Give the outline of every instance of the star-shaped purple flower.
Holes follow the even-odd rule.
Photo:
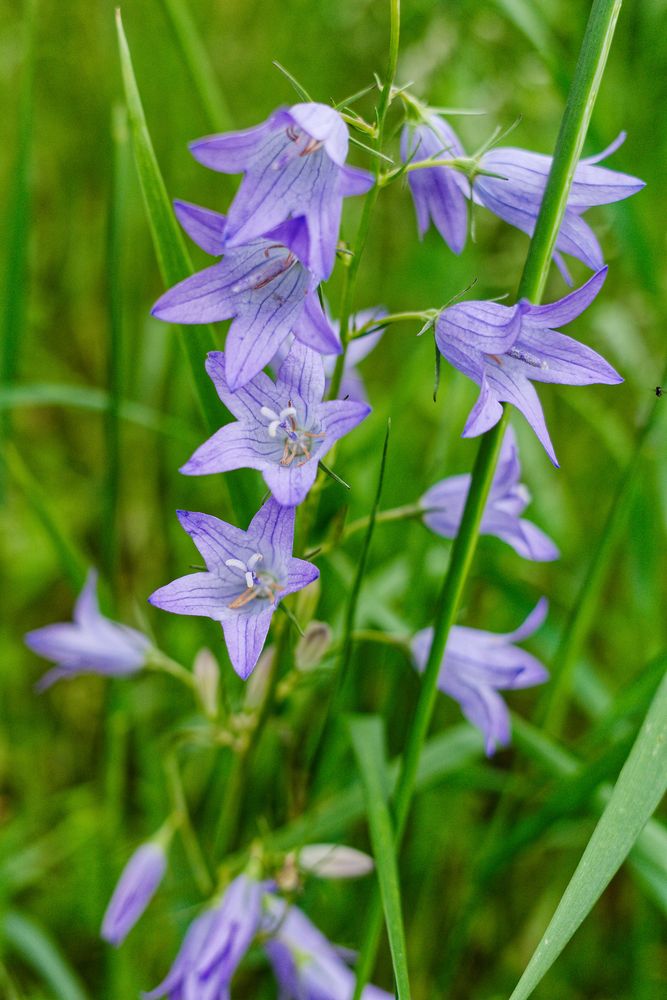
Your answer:
[[[520,627],[508,634],[498,634],[467,627],[453,626],[450,632],[438,679],[438,688],[459,702],[464,715],[484,735],[487,755],[492,755],[498,745],[503,746],[509,744],[511,731],[509,711],[498,691],[530,687],[548,680],[548,673],[542,663],[533,656],[513,644],[529,637],[540,627],[546,616],[548,605],[546,599],[542,598]],[[420,673],[425,668],[433,637],[433,628],[426,628],[413,638],[412,650],[415,666]]]
[[[496,536],[511,545],[518,554],[525,558],[537,561],[550,561],[559,558],[559,551],[549,537],[531,522],[520,517],[531,499],[525,484],[520,483],[521,469],[516,438],[512,428],[508,427],[504,437],[498,464],[480,526],[480,533]],[[448,477],[431,487],[421,498],[420,504],[424,511],[423,519],[426,525],[436,533],[446,538],[454,538],[457,534],[470,485],[471,475],[465,474]]]
[[[604,266],[603,254],[594,232],[581,216],[591,207],[623,200],[641,190],[646,184],[636,177],[598,166],[599,161],[611,155],[624,141],[626,133],[621,133],[614,143],[598,155],[582,159],[576,167],[564,217],[556,243],[554,258],[569,285],[573,283],[559,253],[565,253],[577,258],[593,270],[598,270]],[[486,171],[500,176],[477,175],[474,184],[474,200],[511,225],[532,236],[552,163],[552,157],[513,147],[497,147],[484,152],[479,165]]]
[[[157,1000],[162,997],[198,1000],[221,1000],[229,998],[229,988],[236,969],[247,952],[258,929],[262,915],[261,908],[264,885],[245,875],[240,875],[231,882],[220,901],[197,918],[188,930],[180,950],[168,975],[160,985],[151,991],[143,994],[144,1000]]]
[[[101,933],[103,939],[117,946],[122,942],[143,913],[156,891],[165,873],[167,860],[163,845],[157,841],[151,841],[142,845],[135,851],[126,865],[117,884],[104,916]]]
[[[109,676],[126,676],[140,670],[146,662],[151,646],[149,639],[138,631],[106,618],[100,612],[96,594],[97,576],[96,571],[90,570],[84,587],[75,605],[72,622],[52,624],[27,633],[25,637],[26,644],[39,655],[56,662],[57,666],[46,674],[39,683],[38,687],[41,691],[60,679],[73,677],[83,673],[91,673]]]
[[[228,383],[234,391],[247,382],[268,364],[283,340],[292,332],[298,340],[322,354],[337,354],[341,352],[340,341],[324,315],[316,291],[316,278],[303,262],[308,255],[308,233],[303,218],[289,220],[274,228],[271,232],[244,245],[226,249],[226,218],[218,213],[183,202],[175,202],[175,210],[182,227],[202,249],[215,256],[224,255],[221,261],[179,283],[164,294],[153,307],[152,313],[161,320],[177,323],[206,323],[233,318],[226,342],[227,372]]]
[[[432,221],[442,237],[452,251],[458,254],[463,250],[466,241],[468,212],[466,199],[470,186],[466,177],[455,169],[443,165],[434,167],[425,167],[408,173],[408,181],[415,207],[420,238],[424,235]],[[403,162],[413,162],[430,159],[455,159],[466,155],[462,145],[456,134],[446,120],[431,112],[422,122],[405,124],[401,138],[401,155]]]
[[[264,644],[273,614],[282,598],[305,587],[319,576],[319,570],[310,563],[292,556],[294,525],[294,508],[284,507],[271,497],[260,509],[246,532],[207,514],[182,511],[177,512],[181,525],[191,537],[205,561],[208,570],[179,578],[154,592],[149,599],[150,603],[171,613],[209,617],[221,623],[232,664],[239,675],[245,680],[254,669]]]
[[[597,295],[606,277],[606,266],[580,288],[554,303],[536,306],[524,299],[510,307],[495,302],[483,301],[461,302],[443,310],[436,323],[436,343],[444,358],[480,386],[480,394],[463,431],[464,438],[479,435],[497,423],[502,413],[501,402],[510,402],[524,414],[554,465],[558,465],[540,402],[531,381],[576,385],[616,384],[624,380],[599,354],[577,341],[558,332],[555,328],[569,323],[582,313]]]
[[[275,383],[262,372],[235,393],[231,391],[226,378],[226,356],[221,352],[210,352],[205,366],[222,401],[237,420],[224,426],[199,448],[181,470],[184,474],[195,475],[218,473],[245,467],[259,470],[279,504],[292,507],[302,503],[315,480],[319,462],[339,439],[350,431],[370,413],[370,407],[362,403],[340,400],[323,402],[325,386],[324,366],[320,355],[295,341],[280,367]]]
[[[309,238],[308,253],[302,258],[319,280],[326,279],[332,272],[339,232],[343,197],[365,193],[373,184],[372,174],[345,165],[349,140],[347,126],[337,110],[324,104],[308,102],[277,110],[261,125],[243,131],[211,136],[196,141],[190,145],[193,156],[205,166],[224,173],[244,172],[244,179],[229,211],[226,237],[227,247],[246,245],[292,217],[304,216]]]

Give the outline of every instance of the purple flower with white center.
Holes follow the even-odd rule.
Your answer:
[[[138,631],[106,618],[100,612],[96,594],[97,573],[90,569],[83,589],[75,605],[72,622],[52,624],[27,633],[25,637],[26,644],[39,655],[56,662],[57,666],[46,674],[39,682],[38,689],[43,690],[60,679],[69,678],[85,673],[92,673],[106,676],[127,676],[140,670],[145,664],[151,649],[151,644],[148,638]]]
[[[420,238],[424,235],[432,221],[442,237],[452,251],[459,255],[466,243],[468,212],[466,198],[469,194],[470,182],[458,171],[445,165],[432,167],[424,167],[407,173],[408,181],[415,207]],[[463,147],[452,127],[441,116],[430,113],[419,123],[409,123],[404,126],[401,138],[401,155],[403,162],[417,162],[429,159],[453,159],[466,157]]]
[[[598,155],[582,159],[576,167],[564,217],[556,243],[554,258],[569,285],[573,283],[559,253],[565,253],[577,258],[593,270],[598,270],[604,266],[603,254],[594,232],[581,216],[589,208],[622,200],[636,193],[646,185],[636,177],[598,166],[599,161],[611,155],[624,141],[626,133],[621,133],[614,143]],[[479,165],[482,169],[498,176],[478,175],[474,182],[474,201],[483,205],[497,216],[532,237],[552,162],[552,157],[513,147],[497,147],[489,150],[482,155]]]
[[[164,875],[166,868],[166,855],[163,845],[157,841],[151,841],[140,846],[134,853],[126,865],[117,884],[104,916],[101,931],[102,938],[114,945],[119,946],[143,913],[156,891]]]
[[[512,428],[508,427],[503,440],[498,464],[480,526],[480,533],[496,536],[511,545],[518,554],[525,558],[537,561],[550,561],[559,558],[559,551],[549,537],[532,523],[520,516],[530,502],[530,495],[524,484],[520,483],[521,469],[516,438]],[[424,511],[423,519],[426,525],[436,533],[446,538],[454,538],[458,531],[470,485],[471,475],[465,474],[448,477],[432,487],[422,496],[419,502]]]
[[[224,173],[245,173],[229,212],[226,239],[227,247],[244,245],[273,229],[291,217],[301,216],[305,219],[309,240],[308,254],[303,259],[319,280],[326,279],[332,272],[339,232],[343,197],[365,193],[373,186],[373,176],[368,172],[345,165],[349,141],[347,126],[339,113],[327,105],[311,102],[277,110],[263,123],[251,129],[206,137],[190,144],[192,155],[205,166]]]
[[[220,901],[197,918],[190,927],[172,967],[164,981],[152,991],[143,994],[144,1000],[157,1000],[162,997],[169,997],[173,1000],[230,1000],[229,987],[238,966],[248,950],[259,927],[262,914],[261,905],[265,888],[263,884],[245,875],[240,875],[229,885]]]
[[[275,383],[262,372],[235,392],[231,392],[226,376],[226,355],[220,352],[210,352],[205,366],[222,401],[238,421],[224,426],[199,448],[181,470],[184,474],[196,475],[218,473],[245,467],[259,469],[278,503],[292,508],[302,502],[315,481],[319,462],[339,439],[350,431],[368,415],[370,407],[363,403],[339,400],[323,402],[325,386],[324,366],[320,355],[295,341],[280,368]]]
[[[311,563],[292,557],[294,526],[294,508],[282,506],[272,497],[259,509],[246,532],[207,514],[177,511],[180,523],[193,540],[206,563],[207,571],[184,576],[155,591],[148,600],[154,605],[171,613],[208,617],[221,623],[232,665],[242,679],[247,679],[255,666],[262,650],[274,612],[282,598],[305,587],[319,576],[319,570]]]
[[[226,248],[227,219],[220,214],[191,204],[175,202],[175,211],[182,226],[195,243],[214,256],[224,255],[221,261],[179,283],[164,294],[153,307],[152,314],[168,322],[194,324],[233,319],[226,340],[227,378],[233,391],[245,384],[268,364],[283,340],[292,332],[303,343],[322,354],[341,353],[341,345],[324,314],[317,295],[315,277],[304,264],[308,250],[308,235],[303,218],[286,221],[265,235],[233,248]]]
[[[354,992],[355,977],[341,957],[339,952],[311,922],[301,910],[272,895],[266,895],[265,900],[266,913],[262,929],[272,935],[264,945],[279,983],[281,1000],[351,1000]],[[391,1000],[391,995],[372,985],[365,987],[361,995],[363,1000]]]
[[[597,295],[606,277],[606,266],[578,289],[554,303],[537,306],[524,299],[511,307],[488,301],[475,301],[458,303],[444,310],[437,319],[435,333],[437,346],[447,360],[480,387],[480,393],[463,431],[463,437],[477,436],[496,424],[502,413],[501,402],[509,402],[521,411],[535,432],[554,465],[558,465],[540,402],[530,381],[573,385],[618,384],[624,380],[599,354],[577,341],[558,332],[555,328],[570,323],[586,309]]]
[[[511,728],[508,709],[498,691],[525,688],[540,684],[548,679],[548,673],[542,663],[533,656],[513,644],[529,637],[540,627],[546,616],[548,605],[543,597],[519,628],[507,634],[499,634],[467,627],[453,626],[450,631],[438,679],[438,688],[458,702],[465,716],[484,735],[487,755],[491,756],[498,746],[505,746],[510,742]],[[428,628],[419,632],[413,639],[412,652],[414,663],[419,673],[425,669],[433,638],[433,628]]]

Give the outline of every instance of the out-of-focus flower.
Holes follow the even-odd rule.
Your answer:
[[[233,319],[226,340],[227,380],[233,391],[245,384],[268,364],[283,340],[292,332],[298,340],[322,354],[341,353],[340,341],[325,317],[315,290],[316,278],[303,262],[307,258],[308,234],[303,217],[286,221],[263,236],[233,248],[226,247],[226,221],[224,216],[198,206],[176,201],[175,210],[183,228],[202,249],[215,256],[224,255],[218,263],[184,280],[165,293],[153,307],[152,314],[167,322],[194,324]]]
[[[298,865],[300,869],[324,879],[343,879],[363,877],[373,871],[374,867],[373,859],[365,853],[344,844],[308,844],[298,851]]]
[[[72,622],[52,624],[27,633],[25,637],[26,644],[39,655],[56,662],[57,666],[46,674],[37,685],[42,690],[60,679],[73,677],[83,673],[93,673],[108,676],[126,676],[140,670],[146,661],[151,647],[149,639],[138,631],[106,618],[100,612],[96,594],[97,576],[96,571],[90,570],[84,587],[75,605]]]
[[[447,360],[480,387],[480,393],[463,431],[464,438],[479,435],[497,423],[502,413],[502,402],[509,402],[523,413],[554,464],[558,465],[539,399],[530,381],[575,385],[616,384],[624,380],[597,352],[554,329],[569,323],[582,313],[595,298],[605,280],[607,268],[603,268],[578,289],[554,303],[537,306],[524,299],[511,307],[488,301],[461,302],[443,310],[436,321],[436,340],[438,348]]]
[[[244,173],[244,179],[229,211],[226,239],[228,248],[245,245],[292,217],[305,218],[308,237],[308,249],[303,259],[319,280],[326,279],[332,271],[339,231],[343,197],[366,193],[373,184],[373,176],[365,171],[345,165],[349,141],[347,126],[337,110],[323,104],[308,102],[277,110],[264,123],[251,129],[206,137],[190,144],[193,157],[206,166],[224,173]]]
[[[548,606],[546,599],[542,598],[520,627],[508,634],[498,634],[472,628],[457,626],[451,628],[440,670],[438,688],[458,701],[466,718],[481,731],[485,739],[487,755],[492,755],[498,745],[503,746],[509,744],[511,728],[508,708],[497,691],[530,687],[544,682],[549,677],[545,667],[534,656],[512,644],[530,637],[544,621]],[[420,673],[425,668],[433,638],[433,628],[427,628],[417,634],[412,641],[412,652],[415,665]]]
[[[505,434],[497,467],[480,526],[480,533],[493,535],[509,543],[520,556],[537,561],[550,561],[559,558],[559,551],[551,540],[531,522],[520,517],[531,499],[526,486],[520,482],[521,469],[516,438],[513,430],[510,426]],[[469,474],[448,477],[431,487],[419,501],[424,510],[423,521],[430,529],[446,538],[454,538],[457,534],[471,481]]]
[[[172,967],[164,981],[152,991],[143,994],[144,1000],[157,1000],[163,996],[175,1000],[229,1000],[229,987],[236,970],[247,951],[258,929],[262,913],[261,908],[264,885],[244,875],[239,875],[228,887],[220,901],[197,918],[190,927]]]
[[[218,473],[245,467],[259,469],[278,503],[287,506],[295,506],[302,502],[315,481],[319,462],[339,439],[349,432],[369,414],[371,408],[363,403],[339,400],[323,401],[325,386],[324,367],[320,355],[294,341],[278,372],[275,384],[265,373],[260,373],[235,392],[231,391],[226,374],[227,356],[219,351],[208,354],[206,368],[222,401],[238,420],[224,426],[199,448],[180,471],[190,475]]]
[[[242,679],[247,679],[256,664],[264,644],[273,614],[282,598],[306,586],[319,576],[319,570],[311,563],[292,557],[294,526],[294,508],[284,507],[271,498],[259,509],[246,532],[207,514],[177,511],[181,525],[191,537],[205,561],[208,570],[179,578],[154,592],[149,599],[150,603],[171,613],[209,617],[221,623],[232,665]]]
[[[281,990],[281,1000],[351,1000],[354,992],[355,977],[332,944],[311,922],[301,910],[272,895],[265,896],[265,916],[263,929],[271,935],[264,945],[271,962]],[[365,987],[362,993],[362,1000],[391,1000],[390,994],[371,985]]]
[[[143,913],[156,891],[164,875],[166,868],[166,854],[163,845],[158,841],[151,841],[140,846],[134,853],[126,865],[117,884],[104,916],[101,931],[102,938],[117,946],[122,942]]]

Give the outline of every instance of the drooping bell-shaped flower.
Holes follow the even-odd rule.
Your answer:
[[[520,556],[536,561],[550,561],[559,558],[559,551],[549,537],[531,522],[521,517],[531,498],[526,486],[520,482],[521,470],[516,437],[512,428],[508,427],[504,437],[497,467],[480,526],[480,534],[494,535],[511,545]],[[419,502],[424,511],[423,518],[425,524],[436,533],[446,538],[454,538],[457,534],[471,482],[470,474],[450,476],[431,487],[422,497]]]
[[[463,431],[464,438],[479,435],[497,423],[502,413],[501,402],[509,402],[523,413],[554,464],[558,465],[539,399],[531,381],[573,385],[616,384],[624,380],[599,354],[577,341],[558,332],[556,328],[570,323],[586,309],[597,295],[605,279],[607,269],[603,268],[578,289],[554,303],[537,306],[524,299],[510,307],[496,302],[478,301],[460,302],[442,311],[436,322],[436,344],[445,358],[480,387],[480,393]]]
[[[267,365],[282,342],[292,331],[298,340],[322,354],[336,354],[341,352],[340,342],[323,313],[316,291],[316,278],[303,262],[307,258],[308,235],[303,218],[290,220],[276,227],[266,235],[234,248],[226,248],[227,221],[224,216],[198,206],[176,201],[175,212],[184,229],[201,248],[215,256],[224,255],[219,262],[174,286],[159,299],[152,311],[157,318],[174,323],[206,323],[233,318],[226,340],[227,378],[233,391],[244,385]]]
[[[544,666],[532,655],[514,645],[532,635],[544,621],[548,605],[543,597],[519,628],[507,634],[499,634],[467,627],[453,626],[450,631],[438,681],[439,689],[458,701],[465,716],[484,736],[487,755],[492,755],[497,747],[506,745],[510,742],[511,727],[508,709],[498,691],[531,687],[547,680],[548,674]],[[412,652],[415,665],[420,673],[425,668],[433,639],[433,628],[428,628],[417,633],[412,642]]]
[[[141,845],[134,853],[126,865],[116,886],[104,916],[101,931],[102,938],[114,945],[120,945],[141,916],[151,900],[164,876],[167,861],[164,846],[160,841],[154,840]]]
[[[33,651],[46,658],[55,661],[57,665],[42,678],[38,685],[41,690],[61,679],[74,677],[83,673],[92,673],[107,676],[126,676],[136,672],[144,666],[151,648],[150,640],[138,631],[108,619],[100,612],[96,594],[97,576],[96,571],[90,570],[84,587],[75,605],[72,622],[52,624],[27,633],[24,641]]]
[[[319,570],[312,564],[292,556],[294,528],[294,508],[282,506],[271,497],[260,509],[245,531],[206,514],[183,511],[177,512],[181,525],[192,538],[207,565],[207,570],[182,577],[155,591],[149,599],[153,605],[171,613],[209,617],[221,623],[232,665],[242,679],[247,679],[255,666],[264,645],[273,614],[282,598],[305,587],[319,576]]]
[[[315,481],[319,462],[336,442],[369,415],[370,407],[363,403],[339,400],[323,401],[325,386],[324,366],[320,355],[295,340],[278,372],[275,384],[265,373],[260,373],[235,392],[231,392],[226,375],[226,355],[215,351],[208,355],[206,367],[220,398],[237,420],[224,426],[197,450],[181,471],[193,475],[217,473],[245,467],[259,470],[279,504],[293,507],[302,502]]]
[[[343,197],[366,193],[374,183],[371,173],[346,165],[349,141],[347,126],[339,113],[332,107],[314,102],[306,102],[277,110],[263,123],[253,128],[203,138],[189,145],[193,156],[205,166],[224,173],[244,173],[244,178],[229,211],[226,238],[227,247],[246,245],[290,218],[304,217],[309,238],[307,253],[302,259],[319,280],[328,279],[333,267],[339,232]]]

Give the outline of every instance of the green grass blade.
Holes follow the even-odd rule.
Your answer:
[[[621,772],[608,804],[591,838],[550,923],[510,999],[527,1000],[595,904],[627,856],[667,789],[667,674],[650,707],[636,741]]]
[[[90,1000],[78,976],[65,959],[56,945],[46,933],[35,921],[18,912],[11,911],[6,913],[0,926],[7,947],[24,962],[31,967],[50,989],[55,1000]]]
[[[386,767],[384,745],[384,724],[378,716],[367,717],[355,716],[349,720],[350,735],[362,780],[371,839],[378,877],[397,990],[398,1000],[409,1000],[410,990],[398,871],[395,850],[395,837],[388,805],[388,779]]]

